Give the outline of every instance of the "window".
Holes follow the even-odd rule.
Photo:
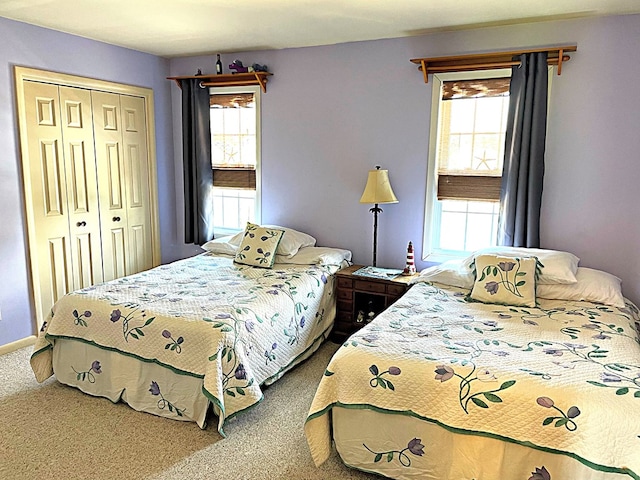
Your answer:
[[[210,90],[211,141],[212,149],[214,229],[216,235],[231,234],[243,229],[247,221],[259,223],[260,214],[259,201],[260,196],[259,184],[260,130],[259,125],[260,113],[260,92],[258,87],[224,88],[217,87]]]
[[[504,153],[505,134],[509,100],[510,70],[497,70],[486,72],[466,72],[434,75],[432,125],[429,158],[426,218],[423,250],[430,261],[442,261],[448,257],[461,256],[467,252],[496,244],[501,179]]]

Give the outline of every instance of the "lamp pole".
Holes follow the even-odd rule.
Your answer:
[[[378,214],[383,211],[376,202],[373,208],[370,209],[374,216],[373,242],[373,259],[372,266],[376,267],[377,255],[377,238],[378,218]]]

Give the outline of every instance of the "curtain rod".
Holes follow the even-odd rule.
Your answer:
[[[563,62],[570,60],[570,56],[565,53],[569,52],[573,52],[577,51],[577,45],[567,45],[565,46],[549,47],[500,52],[492,52],[476,54],[412,59],[410,61],[418,65],[418,69],[422,71],[425,83],[428,83],[428,75],[431,73],[440,73],[456,71],[470,71],[512,67],[521,63],[518,61],[514,61],[512,57],[526,53],[544,52],[548,53],[547,63],[550,65],[558,65],[557,75],[561,75],[562,67]]]

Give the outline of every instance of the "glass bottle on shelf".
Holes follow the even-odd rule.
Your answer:
[[[217,54],[216,69],[216,74],[220,75],[221,74],[223,73],[223,68],[220,56],[220,54]]]

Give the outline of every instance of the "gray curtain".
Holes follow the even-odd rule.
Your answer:
[[[185,243],[192,243],[201,245],[213,238],[213,210],[212,197],[213,175],[211,157],[210,114],[209,89],[200,87],[200,79],[184,79],[180,81],[182,90],[183,153],[184,191],[185,221]]]
[[[543,185],[548,85],[547,52],[523,54],[513,59],[521,61],[521,65],[512,67],[510,90],[510,99],[506,132],[504,168],[502,176],[498,230],[498,245],[539,248],[540,241],[539,228]]]

